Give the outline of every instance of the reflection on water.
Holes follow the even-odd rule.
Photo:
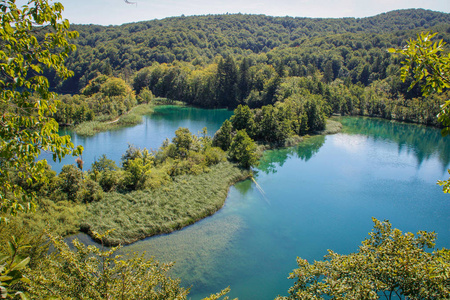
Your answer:
[[[376,119],[363,117],[343,117],[338,120],[344,125],[343,132],[353,135],[358,134],[364,135],[372,138],[376,141],[381,140],[388,140],[396,143],[399,152],[404,151],[411,153],[416,157],[418,165],[421,165],[424,160],[429,159],[432,155],[437,155],[443,166],[447,166],[450,162],[450,145],[449,141],[450,137],[446,139],[442,137],[440,131],[434,128],[418,125],[406,123],[392,122],[380,119]]]
[[[434,156],[438,157],[445,171],[450,162],[450,137],[446,139],[442,137],[440,131],[435,128],[412,124],[364,117],[342,117],[338,119],[344,126],[342,132],[353,137],[344,138],[341,134],[335,141],[336,144],[341,146],[352,152],[359,152],[364,145],[367,138],[372,138],[375,142],[380,141],[391,142],[396,144],[398,153],[403,151],[414,156],[417,162],[418,169],[423,161],[427,160]],[[274,173],[277,165],[281,167],[289,157],[295,157],[307,161],[316,154],[323,145],[325,141],[325,136],[314,136],[305,139],[299,146],[282,149],[272,152],[268,151],[261,161],[259,169],[267,173]]]
[[[258,169],[267,173],[274,173],[277,166],[282,167],[288,158],[293,157],[306,161],[310,160],[319,150],[323,145],[325,141],[325,136],[320,135],[318,136],[308,137],[304,139],[304,141],[297,146],[293,147],[285,148],[274,151],[267,151],[261,160]]]

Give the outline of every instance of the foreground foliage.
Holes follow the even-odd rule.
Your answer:
[[[401,80],[405,82],[410,75],[414,78],[409,87],[411,89],[418,84],[422,84],[421,90],[424,96],[427,96],[434,92],[438,93],[442,93],[450,88],[450,54],[445,52],[445,43],[442,39],[433,43],[432,39],[438,33],[426,32],[418,35],[416,40],[411,39],[405,48],[401,49],[390,49],[390,52],[402,54],[406,56],[401,69]],[[446,100],[437,119],[444,125],[442,132],[443,136],[450,134],[450,100]]]
[[[102,250],[94,246],[85,246],[76,239],[73,243],[75,251],[71,250],[63,240],[53,235],[48,235],[56,250],[40,262],[35,269],[29,271],[30,285],[26,287],[31,299],[41,299],[45,297],[56,297],[60,299],[186,299],[189,290],[180,287],[179,280],[174,280],[166,275],[172,264],[159,264],[150,260],[146,260],[141,256],[135,255],[126,259],[115,253],[120,247]],[[100,240],[105,236],[95,235]]]
[[[411,233],[402,234],[400,230],[392,228],[388,221],[382,222],[374,219],[374,228],[369,238],[362,242],[358,252],[347,255],[340,255],[330,250],[324,261],[316,261],[312,264],[301,258],[297,258],[299,268],[294,270],[288,278],[297,280],[289,291],[290,297],[279,297],[278,299],[376,299],[382,297],[389,299],[448,299],[450,294],[450,251],[446,249],[437,250],[433,248],[437,234],[420,231],[415,235]]]
[[[35,205],[34,194],[25,192],[20,186],[12,183],[10,171],[14,170],[16,176],[29,183],[38,182],[45,182],[45,161],[36,161],[41,151],[53,151],[53,160],[59,159],[68,154],[78,155],[82,150],[81,146],[75,149],[68,136],[58,136],[58,125],[50,115],[56,111],[56,105],[51,100],[55,95],[49,91],[49,83],[46,77],[42,76],[44,68],[50,69],[62,78],[66,78],[73,74],[63,64],[69,52],[74,50],[75,46],[69,43],[67,39],[76,37],[78,33],[69,31],[69,21],[62,20],[61,13],[64,7],[59,3],[49,4],[47,0],[30,1],[29,6],[17,7],[14,0],[7,0],[0,3],[0,21],[2,25],[0,32],[1,45],[0,54],[0,107],[2,111],[0,118],[0,211],[14,214],[18,211],[23,211],[33,209]],[[37,97],[32,96],[34,92]]]
[[[415,79],[410,85],[410,90],[417,84],[422,83],[422,92],[425,97],[433,93],[441,94],[450,89],[450,54],[445,52],[445,43],[442,39],[436,42],[430,40],[438,34],[427,32],[419,34],[416,40],[410,40],[405,48],[401,49],[390,49],[390,52],[403,54],[406,58],[401,69],[401,77],[404,82],[410,75]],[[438,120],[444,127],[441,132],[443,136],[450,135],[450,101],[447,97],[444,103],[440,108],[438,116]],[[443,187],[444,193],[450,193],[450,179],[442,181],[439,179],[438,184]]]

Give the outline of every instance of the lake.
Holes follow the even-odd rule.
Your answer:
[[[230,296],[242,299],[273,299],[278,295],[287,295],[287,290],[294,283],[286,277],[296,267],[296,256],[312,261],[322,259],[329,249],[342,254],[354,252],[372,229],[372,217],[382,220],[390,220],[393,226],[405,232],[416,232],[420,230],[434,231],[438,233],[437,247],[450,247],[450,196],[443,193],[435,181],[448,178],[447,170],[450,163],[450,138],[441,138],[439,130],[422,126],[358,117],[342,117],[343,132],[335,135],[310,137],[296,147],[270,151],[266,151],[256,172],[255,181],[246,180],[231,187],[224,207],[214,215],[182,230],[166,235],[150,238],[125,247],[124,252],[146,251],[148,257],[155,256],[158,261],[176,261],[172,274],[180,278],[184,286],[192,286],[190,298],[198,299],[231,286]],[[137,136],[144,140],[148,139],[143,131],[161,136],[158,131],[169,126],[162,119],[157,127],[153,127],[150,115],[143,125],[126,129],[122,143],[128,142],[127,137]],[[204,124],[190,130],[195,132],[208,125]],[[119,132],[109,132],[106,136],[120,134]],[[169,124],[177,118],[169,117]],[[174,132],[168,132],[167,136],[172,137]],[[97,158],[104,152],[97,152]],[[132,142],[141,147],[145,145]]]

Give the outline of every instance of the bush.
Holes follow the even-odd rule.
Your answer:
[[[64,193],[65,193],[68,200],[76,202],[78,201],[78,191],[82,190],[83,182],[83,172],[73,165],[66,165],[62,167],[62,170],[58,176],[60,183],[59,189]]]
[[[229,154],[230,158],[238,163],[242,167],[247,169],[258,164],[257,146],[251,138],[247,134],[245,130],[239,130],[233,139],[230,147]]]
[[[102,188],[99,183],[89,178],[84,181],[83,186],[83,187],[79,192],[80,198],[84,201],[82,202],[88,203],[92,202],[99,201],[102,199],[104,194]]]

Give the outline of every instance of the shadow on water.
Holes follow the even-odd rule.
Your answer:
[[[223,121],[225,116],[231,117],[234,111],[229,111],[222,109],[212,109],[208,110],[190,107],[176,107],[176,109],[171,105],[166,105],[162,106],[158,106],[154,109],[154,113],[152,115],[152,119],[159,121],[161,120],[178,122],[184,120],[195,120],[196,122],[213,123],[219,120]],[[197,131],[192,133],[197,134]]]

